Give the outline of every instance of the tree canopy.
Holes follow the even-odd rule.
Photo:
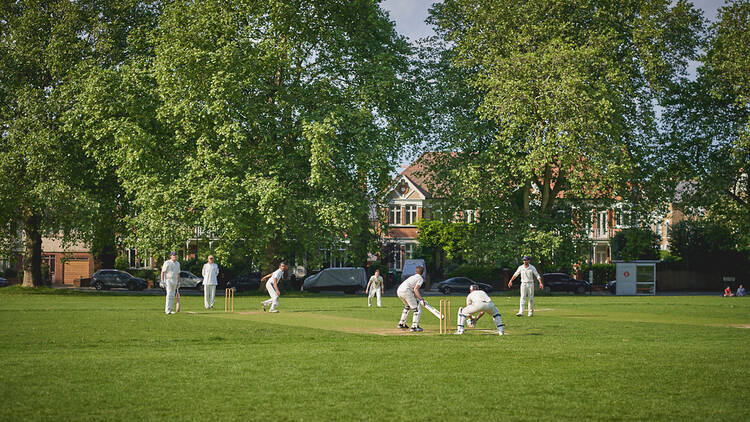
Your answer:
[[[441,109],[454,132],[472,116],[477,123],[462,126],[463,137],[436,135],[454,155],[446,155],[440,170],[452,175],[448,192],[460,202],[476,204],[483,212],[477,228],[487,235],[481,249],[496,254],[507,253],[491,246],[503,243],[522,244],[538,238],[537,246],[555,244],[567,250],[591,218],[588,208],[607,206],[617,200],[628,201],[645,215],[663,201],[659,186],[652,183],[658,167],[653,159],[656,149],[663,141],[656,119],[656,106],[664,100],[669,89],[679,83],[689,59],[695,58],[703,19],[689,2],[649,1],[529,1],[521,3],[503,0],[448,0],[434,6],[431,19],[437,25],[439,37],[452,51],[432,60],[444,67],[446,57],[455,72],[445,74],[453,83],[436,83],[450,100],[460,99],[455,107]],[[478,101],[463,93],[468,89]],[[438,100],[439,107],[447,102]]]

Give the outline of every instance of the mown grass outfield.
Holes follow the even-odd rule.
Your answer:
[[[236,313],[204,312],[199,296],[183,296],[182,313],[170,316],[163,315],[164,296],[60,292],[30,293],[13,286],[0,291],[0,420],[238,420],[377,421],[612,420],[748,420],[747,396],[750,385],[750,298],[688,297],[537,296],[537,314],[532,318],[515,318],[518,297],[493,296],[506,321],[506,337],[493,335],[491,319],[486,317],[464,336],[437,336],[438,320],[426,311],[423,315],[424,333],[405,334],[395,328],[401,309],[397,297],[384,297],[384,308],[367,308],[364,296],[281,296],[280,314],[261,313],[259,303],[266,296],[236,296]],[[465,298],[451,297],[454,311]],[[217,297],[217,308],[223,307],[223,297]],[[439,297],[429,298],[436,306]]]

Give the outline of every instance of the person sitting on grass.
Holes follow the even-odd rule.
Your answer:
[[[726,297],[730,297],[734,296],[732,293],[730,285],[727,285],[724,290],[724,292],[723,296]]]
[[[740,284],[736,292],[736,296],[739,297],[745,296],[745,290],[743,284]]]

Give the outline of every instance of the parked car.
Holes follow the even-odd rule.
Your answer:
[[[259,288],[260,284],[261,275],[256,273],[257,274],[249,274],[238,277],[227,281],[225,288],[231,288],[237,291],[257,290]]]
[[[203,278],[195,275],[188,271],[180,271],[180,288],[194,288],[202,291],[203,285]],[[163,280],[160,280],[159,283],[160,288],[165,289],[166,286]]]
[[[488,284],[478,282],[466,277],[454,277],[445,280],[437,284],[437,289],[444,294],[459,293],[457,292],[465,293],[469,293],[469,289],[472,284],[478,285],[480,289],[488,293],[492,291],[493,287]]]
[[[143,290],[148,286],[147,282],[142,278],[135,277],[128,273],[127,272],[113,269],[102,269],[94,273],[91,279],[91,286],[96,288],[97,290],[108,289],[115,287],[119,287],[126,288],[130,290]]]
[[[360,290],[365,289],[367,281],[365,269],[360,267],[341,267],[339,268],[327,268],[319,272],[306,278],[303,283],[302,290],[313,292],[319,292],[323,290],[342,290],[349,294],[353,294]]]
[[[1,277],[0,278],[0,287],[4,287],[7,286],[7,280],[5,278]]]
[[[591,284],[586,281],[573,278],[568,274],[564,273],[546,273],[542,276],[545,294],[554,291],[561,291],[572,292],[582,294],[587,291],[591,292]]]
[[[605,289],[609,292],[613,294],[616,294],[616,280],[613,280],[606,284],[605,285]]]

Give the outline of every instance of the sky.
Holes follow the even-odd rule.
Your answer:
[[[382,8],[388,11],[392,20],[396,23],[396,28],[398,32],[413,41],[426,36],[434,35],[434,31],[424,22],[428,15],[428,10],[436,0],[383,0],[381,4]],[[703,10],[706,17],[712,21],[715,19],[718,8],[725,3],[723,0],[693,0],[693,4],[698,8]]]

